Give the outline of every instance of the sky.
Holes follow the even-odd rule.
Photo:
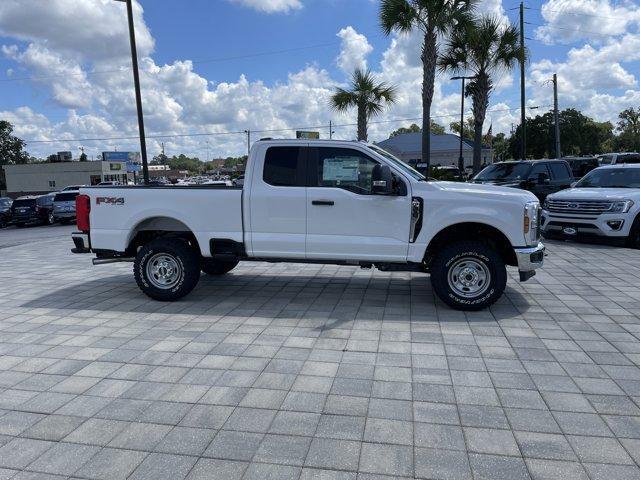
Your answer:
[[[356,135],[354,110],[341,115],[330,109],[329,99],[336,87],[345,87],[354,68],[370,68],[379,80],[397,86],[397,102],[371,121],[369,140],[381,141],[397,128],[421,122],[421,38],[418,34],[384,35],[378,21],[380,0],[133,0],[149,157],[159,154],[163,143],[167,156],[183,153],[205,159],[246,154],[246,130],[252,131],[252,141],[262,137],[291,138],[297,129],[319,131],[322,138],[328,138],[330,120],[334,125],[334,138],[353,139]],[[78,157],[81,147],[91,158],[104,150],[139,151],[138,134],[125,4],[112,0],[1,0],[0,5],[0,119],[11,121],[30,154],[41,157],[67,149]],[[550,79],[555,72],[558,76],[560,108],[576,108],[598,120],[615,122],[619,111],[640,105],[640,4],[629,1],[589,0],[526,0],[525,31],[529,60],[527,67],[527,116],[548,112],[553,101]],[[507,133],[520,120],[519,71],[498,73],[484,129]],[[446,127],[459,118],[460,86],[448,73],[437,76],[432,118]],[[518,0],[480,0],[478,11],[512,23],[518,22]]]

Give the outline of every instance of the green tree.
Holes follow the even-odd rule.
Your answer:
[[[510,158],[509,149],[509,142],[504,133],[497,133],[493,138],[494,161],[502,161],[506,160]]]
[[[522,61],[519,43],[519,31],[515,25],[505,25],[496,17],[489,15],[484,15],[472,22],[466,22],[459,25],[451,34],[438,64],[441,71],[452,71],[459,74],[471,73],[474,78],[467,85],[465,95],[471,97],[474,126],[473,173],[477,173],[481,169],[482,153],[483,127],[489,103],[491,93],[494,88],[495,77],[499,74],[513,69],[517,62]]]
[[[473,140],[474,136],[474,121],[472,117],[468,117],[470,118],[465,119],[465,122],[463,134],[463,138],[469,140]],[[460,136],[460,121],[456,122],[449,123],[449,127],[452,132]]]
[[[187,170],[193,173],[201,173],[203,167],[203,163],[196,157],[192,158],[188,157],[181,153],[178,157],[174,156],[168,159],[168,164],[172,170]]]
[[[426,133],[430,130],[431,108],[434,92],[436,70],[439,54],[439,45],[438,38],[449,34],[453,27],[471,21],[471,16],[476,0],[382,0],[379,14],[381,26],[386,35],[390,35],[393,31],[402,32],[410,32],[417,29],[423,36],[421,57],[423,68],[422,101],[423,113],[422,134],[422,161],[430,166],[430,135]]]
[[[0,120],[0,165],[13,164],[21,164],[28,163],[29,159],[29,155],[24,150],[25,142],[21,139],[13,135],[12,136],[13,126],[7,121]]]
[[[166,165],[168,161],[168,156],[163,153],[161,153],[156,156],[155,155],[150,163],[150,164],[155,165]]]
[[[617,127],[618,135],[614,140],[612,146],[614,149],[622,151],[640,151],[640,108],[636,109],[632,107],[620,112]]]
[[[85,162],[89,160],[88,159],[87,155],[83,152],[82,152],[79,158],[80,163],[81,162]]]
[[[559,113],[562,148],[565,155],[590,155],[603,153],[614,138],[613,133],[613,125],[609,122],[597,122],[574,109],[566,109]],[[548,112],[542,115],[527,119],[527,149],[526,154],[527,158],[547,158],[555,156],[554,147],[554,141],[555,137],[552,112]],[[509,150],[512,158],[518,158],[521,138],[521,129],[519,125],[509,141]]]
[[[362,140],[367,141],[368,137],[367,127],[368,121],[372,116],[380,114],[383,110],[385,103],[390,104],[395,102],[396,91],[395,87],[382,82],[377,84],[375,77],[370,70],[364,71],[360,69],[356,69],[352,76],[351,83],[349,90],[337,88],[331,99],[331,105],[336,111],[343,112],[348,110],[353,107],[357,107],[357,128],[358,140]]]
[[[390,134],[389,139],[399,135],[409,133],[419,133],[423,130],[416,124],[413,124],[408,127],[401,127]],[[439,124],[432,119],[430,123],[430,130],[431,134],[437,135],[441,135],[445,134],[445,127]]]

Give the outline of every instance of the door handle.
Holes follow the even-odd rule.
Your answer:
[[[312,203],[312,205],[321,206],[332,206],[334,205],[334,201],[326,200],[313,200]]]

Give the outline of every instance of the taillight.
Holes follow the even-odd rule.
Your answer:
[[[88,232],[90,229],[90,197],[86,195],[78,195],[76,198],[76,221],[78,230],[84,232]]]

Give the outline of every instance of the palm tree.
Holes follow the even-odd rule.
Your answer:
[[[451,33],[444,52],[439,61],[439,67],[441,71],[450,70],[457,73],[470,74],[475,77],[467,86],[465,95],[472,97],[472,106],[474,134],[473,171],[477,173],[481,166],[482,135],[484,123],[491,93],[495,86],[494,81],[496,75],[509,71],[520,61],[522,56],[519,43],[519,29],[513,25],[505,24],[493,16],[487,15],[479,18],[474,22],[465,24]]]
[[[367,124],[369,119],[374,115],[378,115],[383,111],[384,103],[391,104],[395,102],[396,92],[396,88],[383,82],[377,83],[375,77],[369,69],[365,71],[358,68],[353,73],[349,91],[338,87],[331,98],[331,105],[336,111],[343,112],[353,107],[357,107],[357,116],[358,140],[362,140],[367,141]]]
[[[423,70],[422,103],[423,108],[422,143],[422,158],[424,163],[430,164],[430,118],[436,70],[439,53],[439,37],[446,35],[459,24],[470,21],[472,11],[477,0],[382,0],[380,11],[380,25],[387,36],[393,31],[405,33],[418,29],[423,33],[422,58]]]

